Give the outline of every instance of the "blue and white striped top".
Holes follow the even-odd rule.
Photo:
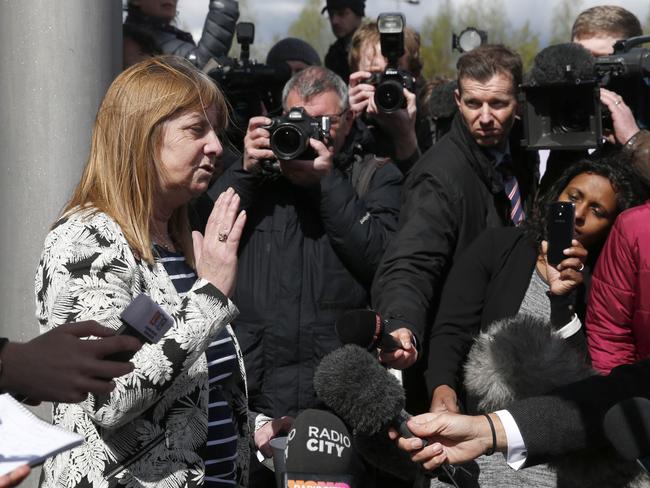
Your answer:
[[[202,452],[205,465],[204,487],[236,486],[237,433],[233,421],[232,410],[223,393],[224,385],[233,374],[238,366],[235,347],[228,330],[224,328],[210,345],[206,352],[210,385],[208,412],[208,433],[206,445]],[[161,263],[170,277],[178,293],[182,295],[189,291],[197,278],[196,274],[188,265],[182,254],[168,251],[158,245],[154,245],[155,250],[160,258],[156,260]]]

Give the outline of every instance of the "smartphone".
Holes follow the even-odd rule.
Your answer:
[[[575,213],[575,205],[570,202],[554,202],[549,205],[547,216],[547,239],[548,243],[547,262],[552,265],[556,266],[567,257],[563,253],[564,249],[571,247],[571,242],[573,238]]]
[[[145,294],[140,294],[126,307],[120,316],[122,325],[116,334],[120,335],[124,334],[133,336],[137,338],[143,343],[156,343],[173,326],[173,319],[155,302],[150,297]],[[135,353],[130,351],[124,351],[107,356],[105,359],[115,361],[130,361]]]

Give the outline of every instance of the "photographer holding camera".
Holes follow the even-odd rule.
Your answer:
[[[587,9],[579,14],[572,27],[572,42],[580,44],[584,47],[595,57],[606,56],[614,53],[614,44],[618,41],[643,35],[641,24],[635,15],[622,7],[611,5],[602,5]],[[632,138],[640,132],[632,111],[619,94],[611,90],[600,88],[600,99],[610,112],[612,121],[612,133],[606,134],[608,143],[632,147],[636,139]]]
[[[634,49],[638,44],[630,44],[629,40],[643,35],[641,24],[635,15],[622,7],[611,5],[602,5],[586,9],[578,15],[572,27],[571,42],[547,47],[536,55],[531,78],[522,91],[534,110],[524,115],[527,126],[535,128],[532,137],[525,136],[531,148],[552,150],[548,153],[540,189],[544,193],[559,176],[567,165],[586,156],[587,150],[597,148],[602,152],[608,152],[617,146],[632,149],[640,132],[639,125],[646,127],[649,121],[647,84],[642,79],[647,71],[641,49]],[[540,122],[533,112],[542,114],[550,124],[550,129],[544,129],[550,136],[545,140],[539,137]],[[528,89],[531,83],[539,88],[539,97],[530,97]],[[592,87],[598,88],[598,96],[594,98]],[[534,67],[542,62],[541,70]]]
[[[409,170],[418,159],[421,153],[431,145],[431,137],[418,138],[416,134],[425,133],[417,128],[423,123],[418,116],[416,93],[423,85],[420,78],[421,64],[419,51],[420,47],[419,35],[412,29],[405,26],[404,17],[400,14],[385,14],[380,14],[378,21],[366,24],[359,28],[353,36],[349,59],[352,73],[350,77],[350,106],[356,117],[361,116],[371,129],[373,140],[372,148],[379,154],[391,156],[403,173],[407,174]]]
[[[314,368],[322,357],[341,345],[334,328],[335,321],[347,310],[368,307],[370,285],[388,240],[397,227],[402,175],[390,161],[359,152],[348,102],[347,86],[335,73],[323,67],[311,66],[294,75],[285,86],[283,92],[284,115],[276,118],[254,117],[250,121],[245,139],[243,161],[233,164],[216,182],[210,193],[232,186],[241,197],[241,204],[249,216],[240,247],[238,280],[234,294],[243,313],[232,324],[244,352],[248,378],[249,406],[255,417],[257,448],[268,453],[268,439],[278,434],[278,419],[318,405],[312,382]],[[252,460],[251,487],[274,487],[273,474]]]

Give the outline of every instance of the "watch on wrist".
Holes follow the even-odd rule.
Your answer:
[[[7,338],[0,338],[0,378],[2,377],[3,369],[3,364],[1,355],[2,351],[6,345],[9,341]],[[5,392],[1,389],[0,387],[0,394]]]

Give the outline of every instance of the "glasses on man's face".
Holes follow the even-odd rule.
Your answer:
[[[334,127],[339,125],[342,117],[349,109],[345,109],[337,114],[324,114],[323,116],[329,117],[330,119],[330,126]]]

